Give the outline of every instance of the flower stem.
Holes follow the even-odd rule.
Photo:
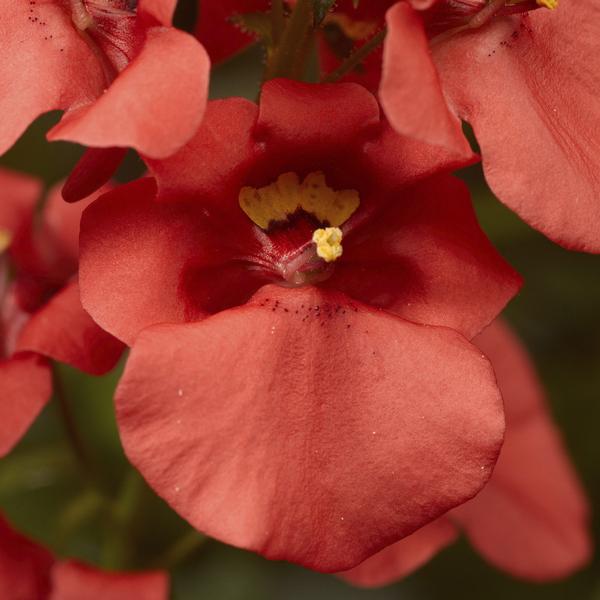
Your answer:
[[[280,42],[267,68],[265,75],[266,80],[278,77],[288,77],[293,74],[296,65],[298,53],[304,46],[305,39],[309,32],[313,18],[313,0],[297,0],[293,11],[281,36]]]
[[[162,554],[153,562],[155,567],[165,569],[171,569],[185,561],[197,551],[201,547],[208,542],[210,538],[192,529],[181,536]]]
[[[383,28],[368,41],[351,54],[340,66],[330,73],[325,76],[321,79],[321,83],[332,83],[336,82],[349,73],[356,67],[364,61],[367,56],[383,43],[387,33],[387,29]]]
[[[66,434],[66,438],[78,465],[85,478],[94,486],[99,487],[99,478],[95,466],[79,432],[76,421],[73,415],[59,371],[56,363],[52,368],[54,394],[56,399],[59,412],[63,425]]]
[[[285,26],[283,0],[272,0],[271,5],[271,16],[272,38],[275,45],[279,44],[283,30]]]

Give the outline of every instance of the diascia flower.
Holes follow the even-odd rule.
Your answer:
[[[356,585],[369,586],[384,585],[405,576],[428,560],[441,549],[455,540],[461,529],[480,554],[492,564],[514,576],[534,581],[546,581],[565,577],[584,565],[590,558],[589,513],[586,499],[565,451],[558,432],[549,415],[543,391],[530,360],[515,334],[502,322],[496,321],[474,340],[492,362],[504,400],[507,424],[506,438],[492,477],[484,489],[473,499],[403,540],[387,548],[341,576]]]
[[[444,151],[398,137],[380,117],[377,102],[364,88],[351,84],[317,86],[276,79],[264,86],[259,107],[239,97],[210,103],[199,134],[173,158],[149,163],[156,179],[143,179],[114,190],[89,206],[82,219],[80,280],[84,305],[97,322],[133,348],[116,396],[117,416],[126,454],[155,490],[195,527],[225,542],[324,571],[346,569],[474,495],[488,478],[502,441],[504,416],[489,362],[467,340],[492,319],[519,287],[519,278],[500,258],[478,227],[464,185],[444,172],[459,164]]]
[[[0,517],[0,596],[5,600],[127,600],[135,598],[142,600],[167,600],[169,583],[167,574],[161,571],[152,571],[133,573],[106,572],[74,561],[59,561],[47,549],[27,538],[12,528],[4,517]]]
[[[170,26],[175,0],[109,0],[6,0],[0,18],[0,36],[4,58],[0,67],[0,113],[5,115],[0,126],[0,153],[6,151],[37,116],[47,111],[57,109],[66,111],[61,120],[48,134],[49,140],[68,140],[92,147],[112,149],[93,153],[85,165],[88,178],[99,179],[100,175],[91,173],[95,168],[108,172],[101,183],[107,180],[124,152],[113,147],[132,147],[151,157],[164,157],[176,151],[192,137],[202,117],[206,100],[209,65],[205,51],[193,37]],[[88,183],[83,192],[76,189],[71,193],[78,198],[93,190],[96,182]]]
[[[41,184],[32,178],[3,170],[0,174],[0,236],[3,246],[0,265],[0,455],[6,454],[21,437],[49,398],[51,393],[51,372],[46,357],[61,361],[93,374],[102,374],[114,366],[123,349],[122,344],[99,328],[81,307],[77,278],[79,219],[84,206],[70,206],[63,202],[57,187],[52,190],[40,214],[34,213],[41,191]]]

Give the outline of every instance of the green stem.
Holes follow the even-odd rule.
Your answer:
[[[136,470],[131,469],[125,477],[113,506],[103,551],[103,566],[110,570],[122,570],[130,567],[132,558],[135,533],[134,529],[135,520],[140,512],[140,506],[145,487],[142,477]]]
[[[91,484],[99,487],[99,478],[95,466],[79,432],[76,421],[73,415],[67,396],[57,365],[54,365],[52,370],[54,395],[57,401],[58,408],[69,445],[84,477],[89,480]]]
[[[349,73],[366,59],[367,56],[383,43],[388,30],[384,28],[376,34],[367,42],[355,51],[336,69],[322,78],[321,83],[331,83],[336,82]]]
[[[167,548],[165,552],[158,557],[153,563],[156,568],[171,569],[185,561],[197,551],[201,547],[209,541],[208,537],[194,530],[190,530],[177,539],[171,546]]]
[[[273,42],[275,45],[279,44],[280,39],[285,26],[283,0],[272,0],[271,5],[271,16],[272,38]]]
[[[313,0],[297,0],[293,11],[281,36],[280,42],[267,68],[265,76],[266,80],[278,77],[287,77],[291,75],[294,69],[299,50],[303,47],[303,43],[310,30],[313,19]]]

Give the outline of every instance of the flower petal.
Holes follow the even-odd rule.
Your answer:
[[[19,234],[23,228],[30,225],[36,203],[40,197],[42,189],[42,182],[32,177],[5,169],[0,169],[0,229],[8,232],[13,235]]]
[[[168,600],[169,594],[169,584],[168,575],[162,571],[153,571],[133,573],[113,572],[105,572],[89,566],[73,561],[56,563],[52,571],[52,592],[48,600],[131,600],[136,598],[140,600]]]
[[[258,287],[255,272],[240,263],[239,268],[229,263],[221,277],[218,271],[237,252],[250,252],[252,245],[250,221],[245,219],[246,229],[236,229],[230,220],[222,221],[214,214],[207,218],[204,206],[196,201],[192,203],[156,202],[156,185],[152,179],[144,179],[119,188],[97,200],[85,211],[82,221],[80,279],[84,307],[102,327],[127,343],[132,344],[139,331],[152,324],[198,319],[215,310],[235,304],[236,297],[242,303]],[[248,285],[251,290],[247,296],[242,293]]]
[[[366,587],[378,587],[392,583],[405,577],[426,563],[443,548],[455,541],[457,534],[457,529],[448,519],[443,517],[426,525],[401,541],[391,545],[369,558],[353,569],[337,574],[342,578],[355,586]]]
[[[0,361],[0,456],[6,455],[22,437],[50,398],[52,391],[52,386],[50,369],[47,363],[42,357],[24,353]]]
[[[439,47],[436,57],[445,87],[460,116],[472,124],[482,151],[486,178],[498,198],[534,227],[567,248],[600,252],[600,142],[597,133],[600,128],[600,62],[597,47],[600,30],[600,4],[592,1],[562,0],[558,11],[539,10],[527,17],[514,17],[500,20],[476,33],[460,36]]]
[[[539,403],[540,395],[539,385],[530,364],[522,365],[520,361],[528,361],[517,338],[498,321],[477,338],[477,343],[496,364],[498,358],[503,365],[497,369],[499,385],[503,393],[508,417],[505,443],[490,482],[474,499],[449,514],[464,528],[472,544],[491,563],[515,576],[536,581],[547,581],[567,576],[587,563],[592,555],[587,502],[574,470],[570,464],[556,427],[552,423],[545,406]],[[518,404],[523,404],[529,409],[524,411]]]
[[[399,133],[447,148],[459,156],[471,157],[471,150],[468,142],[462,133],[460,121],[448,108],[436,69],[432,61],[422,21],[420,17],[408,2],[398,2],[388,12],[386,17],[388,32],[384,47],[382,77],[380,88],[380,99],[386,115],[392,125]]]
[[[47,111],[55,109],[65,109],[75,104],[88,102],[101,95],[105,85],[104,73],[93,52],[72,24],[70,12],[58,2],[36,2],[32,4],[18,0],[6,0],[3,4],[0,25],[3,59],[0,63],[0,88],[4,91],[0,96],[0,114],[11,116],[3,119],[0,128],[0,154],[6,151],[36,117]]]
[[[48,303],[30,317],[18,338],[17,347],[19,351],[29,350],[68,364],[89,373],[99,375],[107,372],[115,366],[124,349],[122,343],[117,340],[100,328],[83,309],[81,305],[78,283],[74,282],[69,284],[50,299]]]
[[[174,153],[193,137],[201,121],[206,104],[210,64],[206,53],[200,44],[190,35],[172,28],[157,27],[147,30],[145,42],[140,52],[112,83],[105,93],[92,104],[70,110],[48,134],[49,140],[66,140],[97,147],[132,147],[144,154],[154,158],[165,157]]]
[[[50,589],[50,571],[54,560],[49,552],[37,544],[29,540],[12,528],[4,518],[0,516],[0,597],[4,600],[47,600]]]
[[[267,285],[245,306],[220,313],[199,323],[155,326],[142,332],[135,344],[116,395],[118,421],[126,454],[155,490],[195,527],[225,542],[259,552],[272,559],[287,559],[324,572],[348,569],[472,496],[486,482],[499,450],[503,433],[503,412],[489,363],[462,336],[448,329],[416,325],[362,305],[354,305],[344,296],[313,288],[289,289]]]
[[[450,327],[471,338],[495,318],[520,287],[521,279],[500,256],[480,229],[471,205],[466,185],[454,177],[437,176],[399,193],[376,220],[363,229],[348,235],[344,245],[344,254],[327,286],[338,289],[363,302],[384,308],[404,318],[422,323]]]

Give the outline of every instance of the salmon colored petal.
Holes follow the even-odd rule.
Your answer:
[[[125,452],[155,490],[195,527],[225,542],[256,551],[272,559],[289,560],[320,571],[346,570],[472,496],[486,482],[500,447],[504,425],[500,399],[489,363],[462,336],[448,329],[416,325],[316,288],[288,289],[267,285],[245,306],[225,311],[198,323],[149,327],[138,336],[116,395],[117,416]]]
[[[257,135],[267,143],[279,146],[285,150],[292,144],[296,153],[311,151],[320,155],[334,148],[338,154],[372,136],[380,120],[380,111],[375,97],[364,88],[356,84],[348,83],[311,85],[284,79],[269,80],[263,87],[260,102],[260,111],[257,127]]]
[[[443,517],[426,525],[401,541],[391,545],[374,555],[370,557],[353,569],[337,574],[343,579],[356,586],[363,587],[378,587],[393,583],[405,577],[425,564],[442,549],[455,541],[458,534],[456,527],[447,518]]]
[[[462,133],[460,120],[450,111],[445,99],[437,72],[431,58],[427,39],[421,18],[408,2],[398,2],[388,12],[386,17],[388,32],[384,47],[382,77],[379,94],[384,111],[391,124],[399,133],[433,144],[445,147],[459,156],[469,157],[472,153],[468,142]]]
[[[226,199],[239,210],[238,195],[245,173],[244,166],[252,161],[256,154],[260,154],[252,137],[252,132],[255,125],[258,111],[256,104],[241,98],[229,98],[210,102],[207,107],[205,118],[192,140],[176,154],[164,160],[146,160],[147,164],[158,182],[161,198],[167,199],[197,198],[213,199],[213,203],[221,206]],[[197,168],[200,161],[203,168]]]
[[[140,330],[152,324],[197,319],[216,309],[231,306],[233,298],[249,285],[253,291],[251,282],[256,280],[256,273],[239,262],[239,270],[228,264],[223,276],[218,271],[238,252],[243,253],[251,250],[250,221],[246,219],[246,230],[236,229],[231,222],[207,217],[205,207],[199,203],[156,202],[156,185],[152,179],[145,179],[121,187],[97,200],[85,212],[82,221],[80,279],[84,307],[102,327],[131,345]],[[202,283],[208,283],[212,286],[202,290]],[[228,282],[236,285],[230,289]],[[242,296],[241,302],[249,296]]]
[[[147,30],[145,42],[140,52],[95,103],[68,111],[48,135],[49,140],[66,140],[97,147],[131,147],[148,156],[156,158],[169,156],[191,139],[200,124],[206,104],[210,64],[205,51],[195,39],[186,33],[170,28],[155,27]]]
[[[26,350],[33,351],[71,365],[89,373],[99,375],[108,371],[115,366],[124,349],[123,344],[100,328],[82,308],[80,299],[78,283],[73,282],[57,293],[38,311],[31,317],[24,327],[18,339],[17,350]]]
[[[105,86],[104,73],[93,52],[72,24],[70,13],[59,2],[24,2],[20,0],[6,0],[3,4],[0,25],[3,59],[0,63],[0,88],[5,91],[0,95],[0,114],[5,115],[0,126],[0,154],[6,151],[37,116],[52,109],[65,109],[74,104],[90,101],[102,93]]]
[[[399,193],[377,219],[357,232],[348,235],[344,244],[344,254],[327,286],[338,289],[363,302],[386,309],[404,318],[422,323],[450,327],[471,338],[492,321],[519,289],[521,280],[517,273],[502,259],[478,226],[466,185],[454,177],[440,175]]]
[[[45,360],[39,356],[28,354],[21,354],[0,361],[0,456],[6,455],[23,436],[50,398],[52,391],[52,385],[50,368]]]
[[[38,179],[5,169],[0,169],[0,229],[8,232],[13,235],[18,234],[24,227],[28,227],[37,202],[40,197],[42,189],[42,183]]]
[[[56,563],[52,571],[52,592],[47,600],[169,600],[169,577],[164,571],[154,571],[131,573],[101,571],[92,567],[73,561]]]
[[[591,544],[587,503],[582,488],[570,463],[556,427],[552,423],[547,410],[539,401],[539,385],[529,365],[524,368],[518,363],[525,357],[518,341],[501,323],[496,323],[482,334],[477,342],[495,364],[496,356],[506,364],[497,373],[509,417],[505,442],[491,480],[477,497],[451,513],[453,519],[464,528],[472,544],[491,563],[515,576],[536,581],[546,581],[564,577],[585,565],[591,559]],[[508,356],[513,358],[513,370],[507,370]],[[530,408],[527,412],[513,405],[520,403]],[[507,355],[510,345],[514,351]],[[513,381],[504,379],[509,374]]]
[[[138,14],[143,14],[154,18],[159,23],[166,26],[170,26],[172,23],[173,17],[177,3],[177,0],[138,0],[137,7]]]
[[[538,10],[528,16],[502,19],[476,33],[459,36],[438,48],[436,57],[445,88],[460,116],[472,124],[482,151],[486,179],[499,199],[516,212],[528,223],[567,248],[600,252],[600,142],[597,133],[600,129],[600,60],[598,52],[598,40],[600,36],[600,4],[594,1],[564,0],[556,11]]]
[[[4,518],[0,516],[0,597],[4,600],[47,600],[50,589],[50,573],[54,560],[49,552],[37,544],[29,540],[12,528]]]

